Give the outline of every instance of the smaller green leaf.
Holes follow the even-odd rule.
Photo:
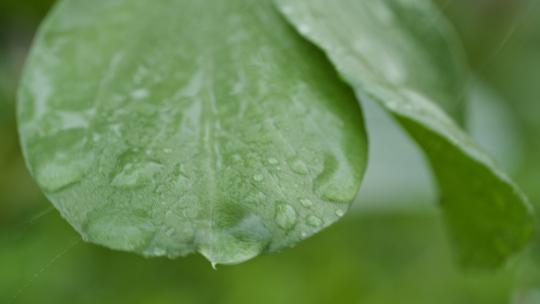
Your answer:
[[[531,208],[523,194],[493,163],[454,121],[461,121],[462,103],[466,85],[467,73],[459,44],[450,27],[429,0],[345,0],[337,1],[315,0],[276,0],[280,9],[300,33],[324,50],[347,82],[356,89],[360,98],[373,100],[379,103],[395,117],[424,150],[430,162],[439,186],[442,209],[463,264],[485,267],[499,266],[510,255],[522,249],[527,243],[533,231],[533,218]]]

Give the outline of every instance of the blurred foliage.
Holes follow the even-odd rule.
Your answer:
[[[17,0],[2,0],[0,3],[0,23],[4,26],[7,24],[14,24],[23,25],[28,28],[36,26],[47,12],[54,2],[53,0],[27,0],[23,1]],[[3,32],[12,30],[2,27],[5,31]]]
[[[19,146],[16,128],[15,109],[16,89],[24,60],[33,35],[42,19],[53,4],[54,0],[1,0],[0,5],[0,173],[0,234],[3,235],[7,228],[15,226],[29,219],[36,211],[49,206],[27,173]]]
[[[516,116],[519,123],[520,131],[524,136],[524,154],[520,169],[515,176],[521,183],[533,202],[540,203],[540,87],[538,83],[540,79],[540,1],[534,0],[517,0],[513,1],[501,0],[438,0],[445,11],[454,22],[465,44],[473,70],[482,78],[489,82],[508,103],[512,112],[508,114]]]
[[[136,255],[111,251],[84,243],[41,195],[26,171],[18,144],[15,120],[15,91],[22,63],[35,28],[53,1],[40,0],[1,0],[0,8],[0,303],[303,303],[415,303],[504,303],[527,304],[540,303],[540,264],[524,255],[511,262],[505,269],[492,273],[463,273],[454,265],[438,213],[430,212],[385,210],[366,212],[359,208],[342,222],[297,246],[281,253],[262,257],[243,265],[214,269],[198,255],[176,260],[158,259],[145,259]],[[523,146],[521,162],[514,174],[534,202],[540,202],[540,22],[540,2],[536,0],[438,0],[464,40],[474,72],[487,81],[509,106],[509,114],[516,118]]]
[[[173,261],[165,259],[145,259],[132,254],[111,251],[81,242],[75,232],[55,213],[51,213],[22,227],[12,228],[8,236],[1,239],[4,246],[0,256],[0,268],[5,270],[0,275],[0,302],[8,303],[15,294],[18,303],[42,303],[42,298],[52,303],[295,303],[399,303],[403,304],[460,303],[507,303],[511,296],[512,272],[508,270],[493,274],[462,274],[455,268],[439,222],[433,214],[372,214],[348,219],[294,248],[278,254],[260,257],[243,265],[223,267],[215,270],[199,255]]]

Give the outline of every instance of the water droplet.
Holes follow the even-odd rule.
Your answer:
[[[79,181],[83,176],[87,168],[85,162],[81,160],[70,160],[59,157],[49,161],[38,167],[36,173],[36,177],[39,184],[42,187],[47,191],[54,192],[58,191]]]
[[[334,203],[341,204],[350,202],[355,197],[357,185],[355,181],[354,174],[349,166],[340,165],[340,164],[334,155],[326,155],[325,157],[323,170],[315,179],[313,185],[313,191],[321,200]]]
[[[309,199],[301,199],[300,201],[303,206],[307,208],[309,208],[313,206],[313,202]]]
[[[146,155],[137,151],[128,151],[119,157],[116,169],[116,173],[112,179],[111,184],[116,187],[125,188],[130,188],[142,186],[152,180],[153,176],[161,170],[163,166],[158,162],[148,159]]]
[[[297,214],[295,210],[291,205],[281,203],[277,205],[275,219],[278,226],[285,230],[289,230],[295,226],[297,219]]]
[[[307,167],[303,161],[298,159],[293,159],[295,160],[290,161],[289,165],[290,165],[291,170],[296,173],[301,175],[305,175],[309,172]]]
[[[341,209],[337,209],[339,210],[336,210],[336,215],[339,217],[343,217],[345,215],[345,211]]]
[[[307,218],[307,224],[313,227],[320,227],[322,224],[322,220],[316,216],[312,215]]]
[[[202,241],[202,244],[199,250],[210,262],[217,264],[236,264],[250,259],[260,254],[267,246],[272,239],[272,235],[265,225],[262,218],[254,214],[246,214],[242,219],[233,226],[228,229],[214,229],[211,233],[207,234],[207,239]]]
[[[273,165],[277,165],[279,162],[277,159],[273,158],[269,158],[268,161],[269,164]]]
[[[111,212],[107,208],[102,210],[96,210],[90,217],[85,229],[86,234],[91,236],[92,241],[122,250],[127,250],[131,251],[146,248],[148,243],[152,240],[156,228],[149,220],[148,214],[138,210],[124,210],[122,213],[118,212]]]
[[[35,170],[36,178],[40,186],[45,190],[51,192],[59,191],[69,186],[79,182],[91,168],[93,159],[93,155],[85,138],[84,130],[74,130],[64,131],[51,137],[46,137],[32,144],[31,148],[35,152]]]
[[[112,185],[118,187],[130,188],[133,187],[141,186],[150,180],[152,176],[156,173],[161,169],[161,165],[157,163],[153,162],[147,162],[143,163],[129,163],[124,166],[119,173],[115,175],[112,181]]]
[[[264,176],[259,174],[257,176],[256,174],[253,178],[255,181],[260,182],[264,180]]]

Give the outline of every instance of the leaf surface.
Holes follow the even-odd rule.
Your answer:
[[[302,35],[323,49],[343,77],[357,92],[358,98],[371,99],[379,103],[395,117],[424,150],[438,182],[442,209],[452,237],[457,245],[458,255],[464,264],[479,267],[492,267],[501,264],[508,256],[524,247],[528,242],[534,227],[532,212],[526,198],[520,191],[496,166],[461,129],[457,123],[462,120],[461,110],[466,90],[467,72],[459,45],[450,27],[429,0],[343,0],[337,1],[315,0],[276,0],[278,7]]]
[[[302,38],[284,21],[270,1],[248,0],[162,0],[158,1],[136,0],[61,0],[41,28],[27,64],[19,93],[18,116],[23,149],[31,172],[44,192],[66,219],[89,241],[115,249],[132,251],[149,256],[178,256],[199,251],[213,263],[228,264],[242,262],[259,254],[290,246],[331,224],[343,215],[356,194],[365,168],[366,140],[361,111],[350,88],[340,81],[334,69],[320,51]]]

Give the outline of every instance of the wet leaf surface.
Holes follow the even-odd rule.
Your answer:
[[[158,3],[141,0],[92,1],[72,0],[59,2],[41,28],[28,61],[19,93],[18,117],[23,149],[31,172],[46,195],[85,239],[111,248],[136,252],[149,256],[179,256],[198,251],[214,263],[226,264],[242,262],[259,254],[288,247],[324,228],[343,216],[357,192],[365,168],[366,142],[361,111],[350,88],[343,84],[322,53],[294,32],[269,1],[239,0],[228,1],[164,0]]]

